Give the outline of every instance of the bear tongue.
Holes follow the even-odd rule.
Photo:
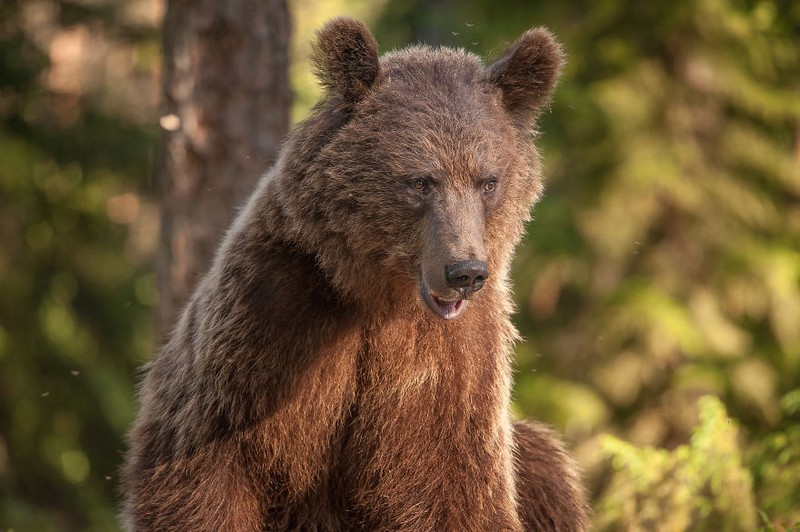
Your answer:
[[[454,301],[444,301],[433,296],[432,298],[437,308],[433,309],[443,318],[449,320],[456,318],[464,308],[466,301],[462,299],[458,299]]]

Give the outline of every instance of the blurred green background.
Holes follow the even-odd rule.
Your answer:
[[[488,0],[292,0],[294,120],[301,119],[319,93],[306,61],[312,32],[331,16],[347,14],[363,18],[374,31],[383,51],[420,41],[461,47],[489,57],[532,25],[548,25],[564,43],[570,59],[560,87],[539,128],[548,188],[515,263],[516,321],[526,341],[519,344],[515,413],[547,422],[561,430],[586,473],[598,530],[783,530],[800,528],[800,5],[790,0],[699,0],[695,1],[545,0],[534,2]],[[154,170],[158,140],[161,0],[4,0],[0,5],[0,530],[116,530],[117,477],[126,431],[134,416],[137,370],[155,350],[154,310],[158,300],[154,270],[159,221]]]

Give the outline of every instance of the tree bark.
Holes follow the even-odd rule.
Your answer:
[[[226,228],[262,173],[274,162],[288,126],[291,97],[288,76],[290,21],[285,0],[169,0],[163,26],[164,60],[163,85],[166,109],[160,123],[163,131],[161,166],[159,174],[162,197],[160,249],[157,268],[160,297],[157,320],[161,337],[169,330],[197,280],[205,273]]]

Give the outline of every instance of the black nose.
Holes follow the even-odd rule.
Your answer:
[[[463,293],[472,293],[481,289],[489,274],[488,266],[485,262],[474,260],[467,260],[458,262],[445,267],[445,278],[449,287],[457,289]]]

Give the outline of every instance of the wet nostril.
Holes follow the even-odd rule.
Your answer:
[[[489,273],[487,264],[483,261],[471,260],[460,261],[445,267],[445,277],[448,285],[452,288],[462,290],[466,292],[473,292],[480,289],[488,277]]]

